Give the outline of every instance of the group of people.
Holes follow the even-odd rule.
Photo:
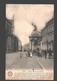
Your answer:
[[[45,49],[44,51],[45,59],[46,59],[48,55],[50,59],[52,57],[52,53],[53,53],[51,49],[51,48],[48,50]]]
[[[41,56],[44,52],[45,59],[46,59],[48,55],[48,58],[51,58],[53,53],[53,50],[52,52],[51,48],[48,50],[46,49],[41,52],[40,51],[39,47],[38,49],[37,47],[37,52],[38,56]]]
[[[41,58],[43,54],[45,57],[46,60],[48,55],[48,58],[51,58],[52,57],[52,53],[53,53],[51,49],[51,47],[48,51],[47,49],[43,50],[43,51],[38,48],[37,47],[36,51],[38,58],[40,56]],[[28,51],[28,56],[31,57],[32,57],[33,51],[29,50]]]

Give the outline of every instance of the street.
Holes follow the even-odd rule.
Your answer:
[[[53,70],[54,68],[54,59],[45,59],[44,57],[40,57],[36,56],[28,57],[29,56],[26,57],[20,57],[21,53],[24,54],[24,56],[25,56],[25,53],[26,52],[15,52],[17,53],[6,54],[6,69],[32,69],[36,70],[34,69],[43,70]]]

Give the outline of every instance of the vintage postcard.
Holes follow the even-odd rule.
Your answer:
[[[5,80],[54,80],[54,4],[6,4],[6,18],[5,22],[6,32],[6,55],[5,72]]]

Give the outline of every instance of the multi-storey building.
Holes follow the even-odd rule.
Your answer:
[[[6,52],[9,52],[7,53],[12,52],[18,51],[18,41],[19,41],[17,37],[18,36],[16,36],[13,34],[14,30],[14,20],[13,19],[11,20],[6,18]]]
[[[42,49],[47,49],[47,51],[50,47],[53,51],[54,49],[54,18],[51,19],[51,20],[47,22],[45,27],[43,28],[41,32],[42,36]]]
[[[12,52],[12,42],[13,30],[13,25],[12,25],[14,21],[13,19],[12,22],[8,19],[6,17],[6,42],[7,40],[6,45],[6,52]]]
[[[14,51],[18,51],[18,44],[19,40],[18,40],[17,36],[15,36],[14,41]]]

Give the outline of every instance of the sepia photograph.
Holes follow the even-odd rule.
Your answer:
[[[5,22],[6,34],[6,46],[5,63],[5,80],[54,80],[54,4],[6,4],[6,18]]]

